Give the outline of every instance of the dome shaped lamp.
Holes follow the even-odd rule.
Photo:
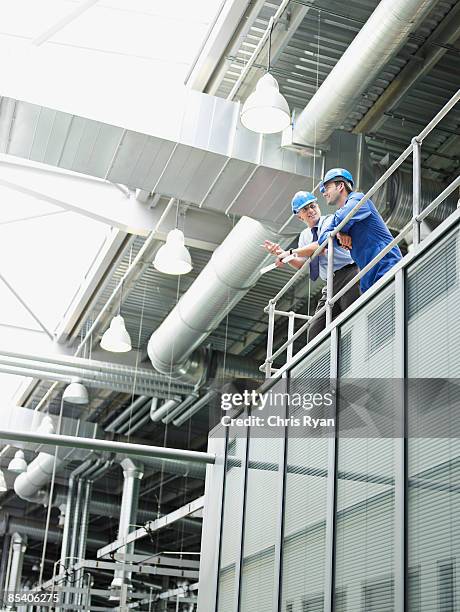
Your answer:
[[[78,378],[74,378],[70,384],[65,388],[63,395],[63,401],[69,403],[81,405],[85,405],[89,403],[88,392],[85,386],[80,382]]]
[[[279,91],[279,85],[275,78],[268,72],[260,78],[253,93],[249,95],[243,106],[241,113],[241,122],[248,129],[252,131],[267,134],[280,132],[290,125],[290,113],[289,106],[285,98]]]
[[[182,231],[178,229],[173,229],[168,233],[166,242],[158,251],[155,257],[153,264],[157,270],[166,274],[177,275],[186,274],[192,270],[192,263],[190,254],[185,246],[184,235]]]
[[[112,319],[109,329],[103,334],[100,344],[103,349],[112,352],[122,353],[130,351],[132,347],[131,339],[125,325],[124,318],[119,314]]]
[[[24,453],[22,450],[17,450],[14,457],[11,461],[8,466],[8,471],[18,474],[24,473],[27,469],[27,464],[25,460]]]

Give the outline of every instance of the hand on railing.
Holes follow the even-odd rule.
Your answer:
[[[352,241],[351,237],[347,234],[340,232],[337,233],[337,238],[341,246],[346,249],[351,250],[352,246]]]

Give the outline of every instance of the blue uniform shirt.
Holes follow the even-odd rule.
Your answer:
[[[361,270],[386,246],[394,239],[372,201],[368,199],[342,229],[343,232],[349,234],[352,239],[352,245],[351,256]],[[395,246],[368,272],[364,275],[360,282],[362,293],[369,288],[402,258],[399,247]],[[329,226],[320,236],[318,240],[320,244],[327,240],[330,233],[335,229],[362,198],[364,194],[360,192],[352,192],[348,196],[344,206],[335,213]]]
[[[349,250],[343,248],[339,246],[338,242],[334,239],[334,271],[354,263]],[[299,248],[307,246],[312,243],[313,239],[311,229],[307,227],[300,233],[298,244]],[[327,255],[323,251],[319,256],[319,274],[321,279],[325,281],[327,280]],[[318,222],[318,239],[327,228],[332,219],[332,215],[325,216],[321,216]]]

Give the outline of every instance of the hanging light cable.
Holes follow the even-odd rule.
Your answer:
[[[121,308],[123,297],[123,283],[122,281],[120,292],[120,297],[118,313],[111,321],[109,329],[106,330],[102,336],[100,344],[102,349],[112,352],[116,352],[118,353],[130,351],[132,347],[131,338],[126,328],[124,319],[121,315]]]
[[[270,74],[271,66],[271,40],[274,23],[273,16],[269,25],[270,31],[268,45],[268,54],[267,71],[259,80],[253,93],[249,95],[243,106],[240,117],[243,125],[248,129],[252,131],[266,134],[279,132],[288,127],[290,123],[290,111],[289,106],[285,98],[279,91],[279,86],[277,80]]]
[[[168,233],[166,242],[158,251],[155,257],[153,264],[156,269],[161,272],[172,275],[179,275],[186,274],[192,270],[192,263],[190,254],[188,250],[185,246],[185,240],[183,232],[178,228],[179,214],[179,202],[178,200],[176,212],[176,227]]]

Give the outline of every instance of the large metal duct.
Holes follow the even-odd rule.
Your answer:
[[[400,230],[412,219],[413,209],[413,182],[411,174],[398,169],[376,193],[373,200],[389,227],[395,230]],[[456,209],[456,199],[452,194],[434,210],[425,220],[431,227],[435,227],[450,215]],[[426,208],[442,191],[442,186],[432,180],[423,177],[421,187],[421,209]],[[380,177],[385,169],[380,166],[376,166],[375,173],[375,181]]]
[[[287,246],[293,236],[280,236],[263,224],[248,217],[242,217],[215,252],[206,266],[172,311],[150,338],[148,345],[148,353],[155,369],[162,373],[191,382],[198,383],[204,376],[202,354],[195,350],[218,325],[260,278],[259,270],[267,261],[273,258],[261,248],[264,238]],[[244,360],[234,358],[233,363],[244,371]],[[227,375],[231,375],[231,371],[226,367]]]
[[[310,145],[324,143],[335,129],[339,128],[350,112],[358,99],[404,42],[408,35],[425,16],[434,4],[436,0],[382,0],[300,115],[294,125],[294,141],[300,140]]]
[[[35,503],[42,503],[46,504],[47,498],[47,493],[42,489],[46,484],[50,482],[52,475],[54,463],[56,459],[56,472],[64,464],[63,460],[48,453],[41,452],[29,465],[26,472],[18,475],[14,483],[14,491],[22,499]]]
[[[124,459],[121,463],[124,478],[123,491],[120,509],[120,515],[118,533],[117,539],[125,539],[133,529],[136,522],[138,505],[140,482],[143,476],[143,468],[142,464],[135,462],[131,459]],[[114,578],[109,589],[116,591],[126,589],[129,591],[132,588],[131,583],[131,572],[127,572],[122,569],[114,571]],[[119,554],[134,554],[134,542],[119,548]],[[123,600],[123,593],[120,593],[120,599]],[[111,596],[116,598],[116,595]]]

